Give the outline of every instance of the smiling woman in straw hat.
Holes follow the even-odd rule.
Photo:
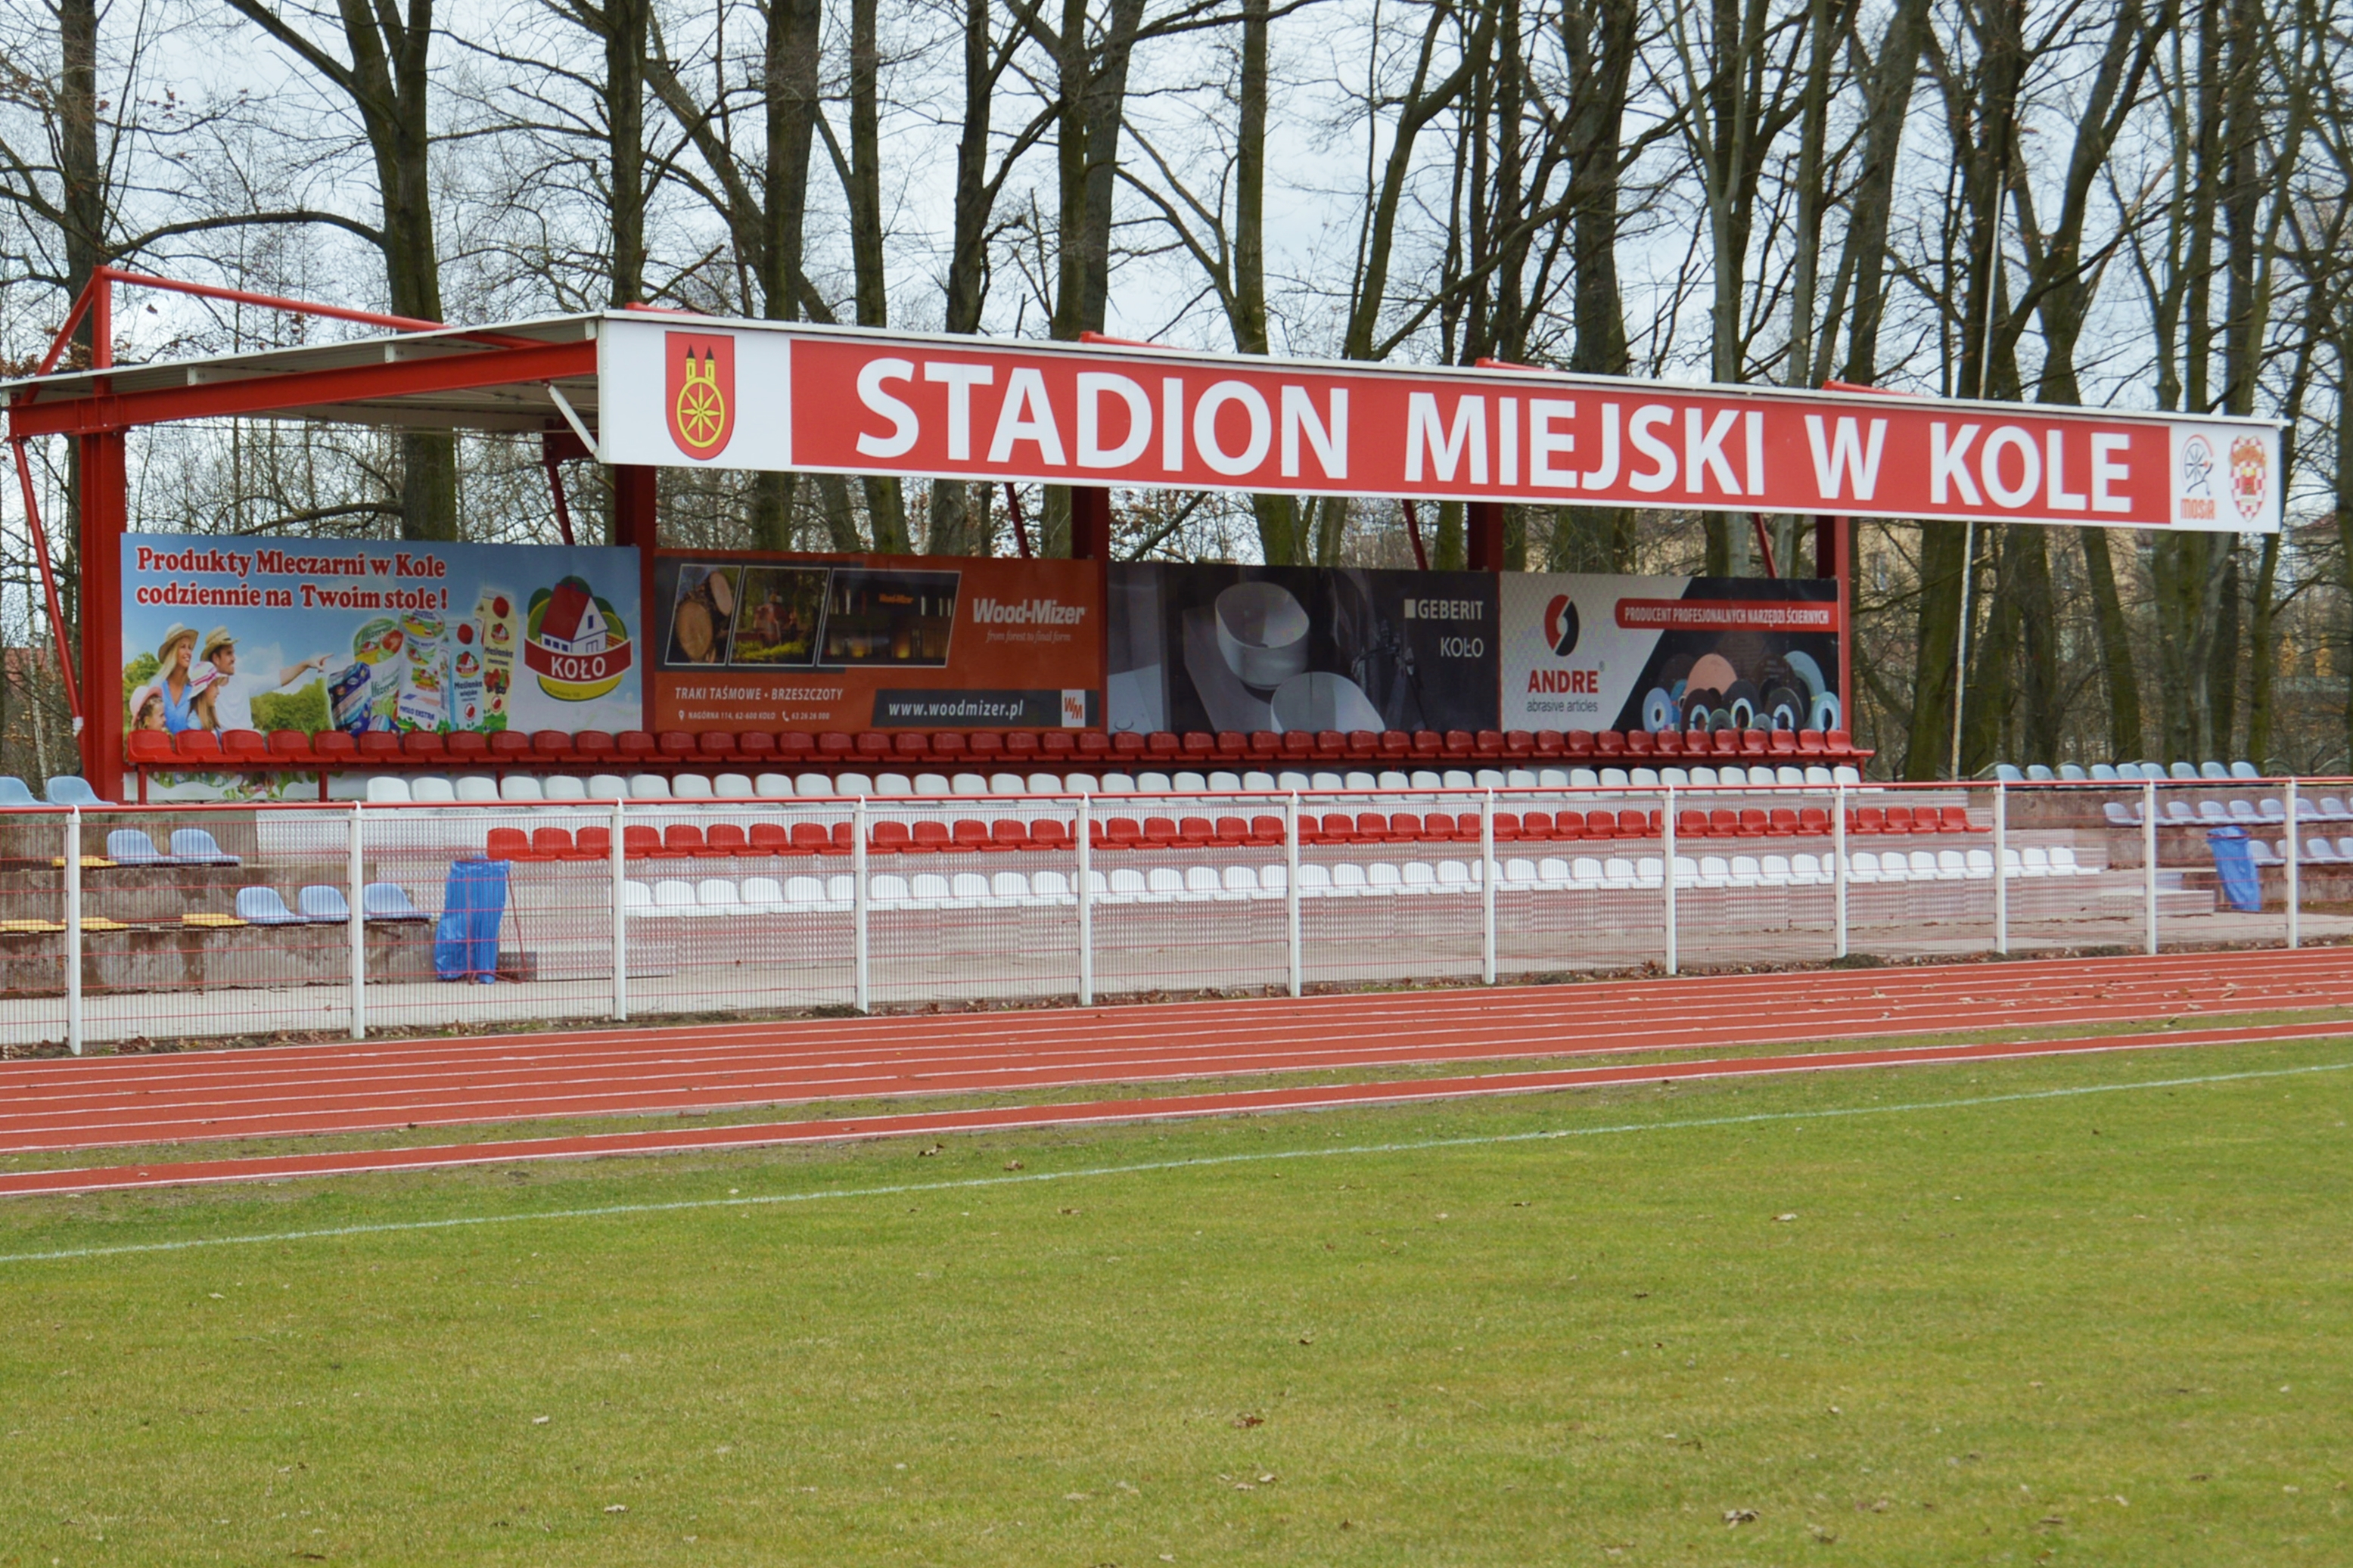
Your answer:
[[[176,621],[169,627],[156,647],[161,668],[156,687],[164,700],[164,727],[174,735],[204,726],[197,701],[210,680],[210,669],[199,674],[193,668],[197,640],[196,629]]]

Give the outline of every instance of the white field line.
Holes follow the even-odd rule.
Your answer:
[[[1118,1165],[883,1185],[407,1221],[393,1221],[274,1233],[92,1247],[0,1256],[0,1265],[53,1262],[223,1247],[269,1244],[540,1221],[559,1221],[951,1192],[1274,1161],[1418,1152],[1601,1136],[1881,1115],[1919,1113],[2123,1092],[2215,1085],[2353,1069],[2353,1060],[2282,1068],[2083,1086],[1930,1102],[1846,1107],[1394,1142],[1244,1152]]]

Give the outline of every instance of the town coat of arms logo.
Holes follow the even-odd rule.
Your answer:
[[[724,449],[732,435],[735,413],[734,343],[731,335],[666,332],[666,419],[675,445],[687,455],[701,461],[714,458]]]
[[[2237,509],[2243,519],[2252,521],[2262,512],[2266,497],[2268,481],[2268,455],[2266,446],[2258,437],[2243,436],[2235,440],[2231,448],[2231,492]]]

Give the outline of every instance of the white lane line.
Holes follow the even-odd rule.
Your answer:
[[[2110,1083],[1929,1102],[1847,1107],[1348,1146],[1255,1152],[1119,1165],[907,1184],[420,1220],[385,1222],[286,1232],[82,1247],[0,1256],[0,1265],[63,1261],[236,1246],[269,1244],[541,1221],[560,1221],[958,1191],[1274,1161],[1414,1152],[1601,1136],[1866,1116],[1926,1112],[2152,1089],[2206,1086],[2348,1070],[2353,1060],[2278,1068],[2131,1082]]]

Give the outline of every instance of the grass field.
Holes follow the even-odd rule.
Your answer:
[[[2343,1563],[2353,1559],[2353,1041],[2045,1061],[1065,1133],[509,1170],[0,1205],[0,1563]]]

